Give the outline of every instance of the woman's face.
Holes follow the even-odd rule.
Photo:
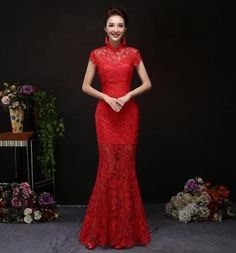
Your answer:
[[[113,42],[114,43],[120,42],[126,30],[124,19],[120,16],[118,15],[114,15],[110,17],[109,17],[106,24],[105,31],[107,34],[111,43]]]

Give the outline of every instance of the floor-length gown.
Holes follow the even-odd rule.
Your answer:
[[[136,150],[139,122],[139,112],[138,107],[134,99],[132,99],[124,105],[120,112],[115,112],[108,104],[100,99],[97,105],[95,116],[99,156],[98,170],[95,183],[85,214],[84,220],[79,235],[79,241],[84,244],[91,243],[102,246],[113,246],[120,245],[127,248],[137,245],[147,245],[151,239],[140,192],[137,178],[135,164]],[[101,85],[102,92],[112,97],[121,97],[131,90],[131,81],[134,67],[138,65],[141,60],[140,52],[137,49],[120,44],[117,48],[113,48],[109,42],[105,46],[95,49],[90,54],[90,60],[96,65]]]

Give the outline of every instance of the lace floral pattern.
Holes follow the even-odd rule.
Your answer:
[[[99,162],[98,171],[94,187],[86,210],[83,227],[82,227],[80,235],[80,242],[84,243],[93,242],[102,246],[110,246],[121,245],[128,248],[134,245],[147,245],[150,240],[150,236],[144,210],[139,188],[135,170],[135,156],[136,150],[135,145],[113,144],[104,144],[99,146]]]
[[[126,104],[124,106],[119,113],[112,110],[109,105],[102,101],[98,103],[95,116],[96,122],[97,137],[99,143],[116,144],[136,144],[138,135],[139,125],[139,111],[137,103],[133,99]]]
[[[90,60],[97,65],[98,73],[100,78],[102,91],[103,92],[113,97],[117,97],[125,95],[130,89],[131,80],[134,66],[137,66],[142,59],[139,50],[132,47],[128,47],[122,46],[116,49],[107,46],[95,49],[90,53]]]

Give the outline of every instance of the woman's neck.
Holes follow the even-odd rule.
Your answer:
[[[110,45],[114,48],[118,48],[120,46],[121,42],[119,41],[115,42],[113,41],[109,41]]]

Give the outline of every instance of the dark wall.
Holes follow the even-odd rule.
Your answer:
[[[146,203],[167,201],[171,195],[181,190],[186,180],[197,175],[207,180],[228,186],[232,193],[232,198],[235,199],[236,189],[232,173],[235,168],[235,77],[234,69],[235,63],[235,45],[232,39],[233,27],[231,18],[233,14],[229,6],[222,6],[219,1],[191,1],[187,0],[173,1],[162,0],[156,1],[109,1],[102,0],[90,2],[84,1],[9,1],[1,4],[0,26],[1,30],[0,47],[0,81],[18,81],[31,84],[56,96],[58,108],[64,118],[66,130],[64,137],[58,140],[56,152],[57,171],[56,178],[57,199],[60,204],[86,204],[91,193],[96,175],[98,158],[94,116],[97,100],[82,93],[81,88],[90,50],[104,44],[104,34],[102,22],[103,11],[110,4],[122,5],[127,9],[129,16],[129,25],[126,37],[129,44],[140,49],[153,86],[153,90],[136,98],[140,106],[140,130],[137,159],[137,173],[143,198]],[[0,110],[0,131],[10,131],[8,115]],[[4,176],[9,167],[6,151],[0,150],[1,172]],[[133,87],[141,83],[135,74],[133,81]],[[97,76],[93,84],[99,88]]]

